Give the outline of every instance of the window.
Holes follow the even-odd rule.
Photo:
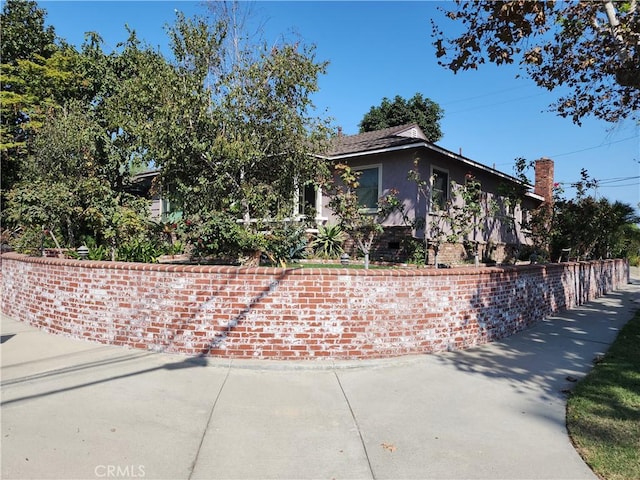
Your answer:
[[[381,195],[380,190],[380,183],[381,166],[376,166],[374,167],[354,168],[353,170],[360,173],[358,180],[359,186],[355,189],[359,204],[363,210],[373,213],[377,211],[379,199]]]
[[[313,182],[308,182],[299,190],[298,209],[298,215],[314,216],[316,209],[315,210],[316,202],[316,188]]]
[[[432,185],[431,198],[432,208],[436,210],[444,210],[446,207],[446,203],[449,197],[449,175],[447,171],[441,170],[436,168],[432,168]]]
[[[179,209],[174,205],[166,198],[162,198],[160,202],[160,220],[163,222],[174,222],[182,218],[182,210]]]
[[[522,230],[529,232],[531,231],[531,229],[532,213],[530,209],[522,207],[521,212],[521,219],[522,217],[521,226]]]

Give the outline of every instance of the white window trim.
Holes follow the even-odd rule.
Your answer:
[[[323,192],[321,186],[314,183],[313,185],[315,190],[314,207],[316,212],[315,221],[318,224],[328,220],[328,217],[323,216]],[[296,178],[295,185],[294,203],[293,206],[292,217],[297,221],[301,221],[305,219],[305,215],[299,213],[301,189]]]
[[[353,172],[376,168],[378,169],[378,188],[377,199],[381,199],[383,190],[382,187],[382,163],[377,163],[379,164],[362,165],[351,167]],[[370,214],[374,214],[378,213],[378,208],[361,208],[358,212]]]

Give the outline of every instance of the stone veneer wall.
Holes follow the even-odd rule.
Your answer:
[[[498,339],[523,329],[557,311],[570,308],[622,286],[628,281],[628,264],[623,260],[508,267],[444,269],[404,269],[382,270],[246,268],[241,267],[165,265],[86,261],[33,257],[10,253],[2,255],[2,311],[7,315],[53,333],[105,343],[159,351],[253,359],[376,358],[465,348]]]

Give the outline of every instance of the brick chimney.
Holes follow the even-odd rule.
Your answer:
[[[546,203],[553,203],[554,175],[554,161],[548,158],[543,157],[535,161],[535,176],[534,193],[543,197],[544,197]]]

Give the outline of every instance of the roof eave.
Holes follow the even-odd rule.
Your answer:
[[[416,148],[426,148],[451,158],[457,161],[472,167],[486,172],[517,184],[532,188],[532,185],[525,183],[518,179],[512,176],[487,166],[438,146],[432,143],[421,141],[404,145],[368,150],[353,152],[342,154],[322,156],[320,157],[330,160],[338,160],[345,159],[367,155],[372,155]],[[544,200],[541,196],[531,193],[532,198],[538,198]]]

